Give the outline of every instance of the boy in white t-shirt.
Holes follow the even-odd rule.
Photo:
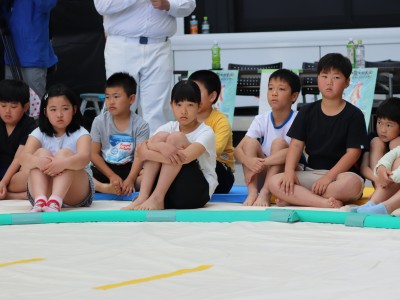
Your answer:
[[[291,71],[286,69],[279,69],[271,74],[269,78],[267,98],[270,106],[272,110],[260,115],[256,116],[246,134],[235,149],[234,154],[236,159],[242,163],[246,183],[248,190],[248,195],[243,205],[252,206],[269,206],[271,195],[267,182],[271,176],[283,172],[286,155],[290,141],[287,133],[297,113],[291,109],[292,104],[296,101],[300,91],[300,80],[298,75]],[[260,185],[261,187],[259,194],[258,192]]]
[[[137,158],[144,162],[144,167],[140,192],[138,198],[124,209],[147,210],[158,210],[167,208],[184,209],[202,208],[210,199],[218,183],[215,170],[216,164],[216,144],[213,130],[208,126],[197,120],[197,116],[201,99],[200,89],[196,83],[190,80],[178,82],[172,90],[171,108],[177,121],[172,121],[159,127],[156,132],[147,142],[140,144],[137,148]]]

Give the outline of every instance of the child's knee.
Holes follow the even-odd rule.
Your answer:
[[[400,137],[398,137],[394,139],[389,142],[389,149],[391,150],[397,147],[398,146],[400,146]]]
[[[382,150],[386,149],[386,145],[385,142],[383,142],[379,137],[375,137],[371,140],[370,145],[371,149],[382,149]]]
[[[55,155],[55,157],[68,157],[73,155],[73,153],[70,149],[66,148],[63,148],[59,150]]]
[[[173,145],[180,148],[181,147],[186,147],[188,144],[189,143],[185,134],[181,132],[172,132],[174,133],[170,133],[168,137],[166,142],[169,144]]]
[[[343,181],[344,186],[340,186],[343,191],[347,191],[350,195],[354,195],[356,199],[360,193],[362,194],[364,186],[364,184],[361,178],[357,175],[349,172],[350,173],[345,173],[345,176],[341,177],[342,183]]]
[[[289,146],[285,139],[281,138],[276,138],[276,139],[272,141],[271,148],[271,153],[277,152],[277,151],[288,148]]]
[[[34,153],[34,156],[41,157],[45,157],[52,156],[51,152],[47,149],[43,148],[41,148],[37,149]]]
[[[151,138],[152,141],[155,142],[166,142],[168,137],[171,134],[167,132],[159,132],[157,133],[153,136]]]
[[[262,152],[261,146],[260,142],[257,139],[249,138],[243,143],[243,148],[242,146],[243,152],[247,155],[254,155],[257,153]]]

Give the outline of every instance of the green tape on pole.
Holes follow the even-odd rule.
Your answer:
[[[34,213],[20,213],[16,214],[12,214],[12,224],[15,225],[35,224],[42,224],[42,214]]]
[[[73,223],[96,222],[146,222],[146,211],[132,211],[116,210],[114,211],[82,211],[50,213],[41,213],[43,216],[43,223]]]
[[[12,216],[15,214],[0,214],[0,225],[12,225]]]
[[[288,223],[292,223],[296,222],[300,220],[298,214],[297,215],[296,211],[287,209],[272,209],[274,210],[270,210],[270,212],[269,221],[280,222]]]
[[[346,212],[340,212],[316,210],[296,210],[297,213],[299,217],[302,222],[324,223],[340,224],[344,224],[348,214],[350,213]]]
[[[255,222],[269,221],[269,211],[264,210],[256,211],[211,211],[189,210],[176,210],[176,221],[179,222],[236,222],[240,221]]]
[[[366,214],[353,213],[349,213],[347,216],[344,224],[347,226],[352,227],[364,227],[364,222],[367,216]]]
[[[146,217],[146,221],[149,222],[175,222],[176,220],[176,211],[174,210],[156,210],[154,211],[147,211]]]
[[[174,214],[176,222],[236,222],[240,221],[249,222],[259,222],[277,220],[277,214],[284,214],[275,209],[268,209],[266,210],[217,211],[193,210],[167,210],[150,212],[146,211],[74,211],[54,213],[11,214],[0,214],[0,225],[51,223],[73,223],[96,222],[145,222],[150,219],[154,222],[167,220],[172,222]],[[286,211],[285,216],[289,221],[294,222],[298,220],[304,222],[345,224],[347,218],[355,213],[342,212],[307,210],[286,210],[291,213],[290,217]],[[370,215],[366,215],[364,222],[364,227],[385,228],[400,229],[400,218],[392,216]]]
[[[368,215],[364,222],[364,227],[377,228],[398,229],[400,229],[400,218],[395,216],[389,215]]]

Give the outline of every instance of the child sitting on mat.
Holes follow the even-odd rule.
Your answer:
[[[173,88],[170,105],[176,120],[159,127],[154,135],[145,143],[139,145],[137,151],[138,158],[144,162],[143,175],[140,192],[138,198],[124,209],[149,210],[158,210],[166,208],[185,209],[191,209],[203,207],[210,199],[218,183],[215,171],[216,163],[216,144],[213,130],[208,126],[197,120],[198,112],[201,101],[201,93],[199,87],[194,81],[179,81]]]
[[[27,199],[26,186],[29,171],[22,169],[18,159],[23,149],[29,135],[37,126],[33,118],[29,117],[26,113],[29,109],[29,99],[30,95],[28,86],[24,81],[8,79],[0,81],[0,176],[0,199]]]
[[[233,174],[234,170],[234,161],[232,137],[232,130],[228,118],[222,113],[212,107],[217,101],[221,91],[221,82],[218,75],[212,71],[208,70],[199,70],[190,75],[189,80],[192,80],[198,84],[201,92],[201,102],[198,114],[198,121],[203,122],[212,128],[214,132],[216,140],[216,172],[218,179],[218,185],[215,191],[216,194],[224,193],[229,193],[234,183],[235,179]]]
[[[30,170],[28,180],[27,190],[28,198],[33,206],[31,212],[59,212],[63,205],[71,207],[90,206],[94,193],[94,186],[91,171],[89,167],[91,139],[88,131],[81,126],[82,117],[79,107],[79,100],[71,90],[62,84],[51,86],[41,101],[39,120],[39,128],[35,129],[29,136],[26,144],[21,155],[21,163],[22,167]]]
[[[286,154],[289,146],[290,138],[286,135],[297,113],[292,110],[291,107],[298,97],[300,89],[300,83],[299,76],[290,70],[285,69],[281,69],[272,73],[269,77],[267,99],[272,111],[256,116],[246,134],[235,149],[234,153],[236,159],[242,163],[248,195],[243,205],[270,206],[271,193],[268,184],[269,179],[274,175],[283,171]],[[260,192],[258,194],[258,186],[261,186]]]
[[[135,149],[138,144],[148,139],[149,135],[149,125],[139,116],[130,110],[131,104],[135,101],[136,93],[136,81],[130,74],[121,72],[113,74],[107,79],[105,93],[105,103],[107,110],[94,119],[90,133],[92,138],[92,154],[91,159],[93,164],[92,169],[95,180],[96,191],[120,195],[128,195],[140,188],[140,178],[139,174],[142,168],[142,164],[134,158]]]
[[[379,106],[376,113],[377,118],[376,131],[371,133],[372,136],[369,149],[364,152],[361,165],[361,173],[366,179],[370,180],[376,188],[380,183],[380,178],[374,175],[374,169],[379,159],[389,151],[400,145],[400,98],[393,97],[383,101]]]
[[[400,146],[398,146],[387,153],[378,161],[374,170],[374,174],[378,179],[376,182],[375,190],[370,199],[367,203],[361,206],[352,208],[350,211],[354,212],[370,214],[384,214],[382,215],[390,214],[396,209],[400,208]]]
[[[357,162],[361,156],[361,152],[366,146],[368,141],[364,116],[360,109],[343,99],[343,91],[349,85],[352,66],[349,59],[338,53],[330,53],[321,58],[317,66],[318,78],[318,87],[323,99],[303,106],[297,115],[288,133],[291,138],[285,166],[285,172],[272,177],[269,185],[272,193],[278,198],[276,201],[277,205],[298,205],[311,207],[332,208],[342,207],[343,202],[358,200],[362,195],[364,186],[363,180],[358,174]],[[304,148],[308,156],[306,170],[296,172],[297,164],[303,152]]]

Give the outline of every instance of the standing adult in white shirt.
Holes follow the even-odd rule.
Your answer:
[[[127,72],[133,76],[138,83],[137,100],[142,117],[148,122],[151,134],[161,125],[166,123],[170,114],[169,104],[173,69],[173,63],[171,47],[169,38],[175,34],[177,28],[176,17],[186,17],[196,8],[196,0],[94,0],[95,7],[104,18],[104,27],[107,38],[104,55],[107,78],[116,72]],[[131,108],[135,110],[136,106]]]

